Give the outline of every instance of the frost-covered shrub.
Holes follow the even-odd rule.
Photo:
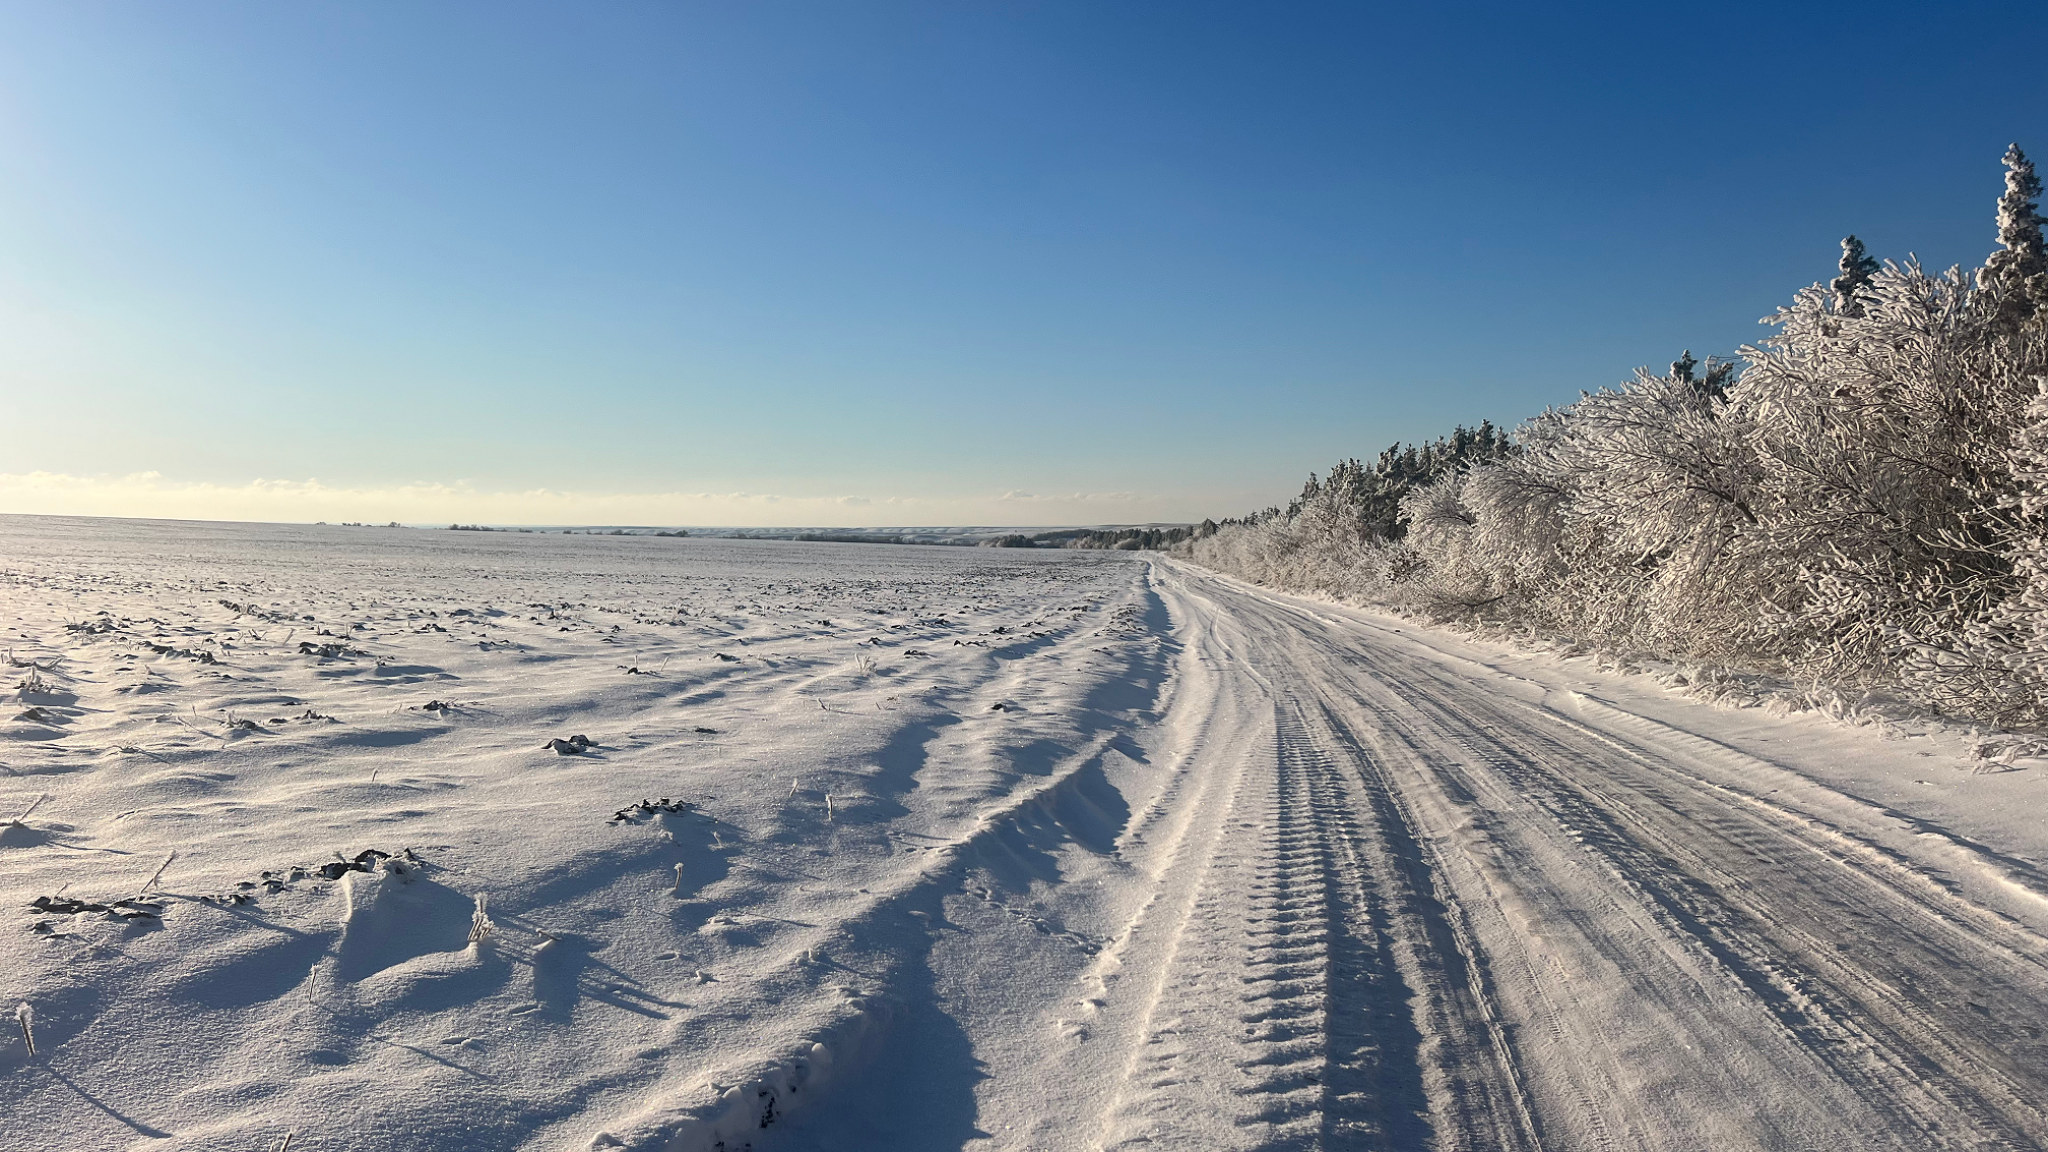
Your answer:
[[[1841,316],[1819,290],[1810,289],[1776,317],[1779,334],[1747,353],[1748,367],[1730,401],[1745,412],[1764,463],[1758,550],[1796,568],[1794,587],[1772,597],[1782,615],[1779,648],[1803,666],[1834,678],[1905,665],[1914,653],[1951,648],[1965,628],[2013,590],[2009,535],[2013,481],[2008,459],[2033,391],[2030,376],[2042,370],[2040,331],[2006,334],[1997,320],[2003,308],[1999,292],[1973,290],[1959,269],[1933,276],[1911,262],[1879,272],[1861,292],[1859,315]]]
[[[2010,513],[2010,520],[2001,524],[2001,554],[2011,563],[2004,594],[1990,611],[1967,620],[1953,644],[1919,642],[1910,649],[1904,675],[1918,694],[1955,710],[2010,725],[2040,727],[2048,723],[2048,375],[2034,378],[2036,392],[2026,409],[2026,420],[2003,455],[2013,489],[2003,497],[2001,510]]]

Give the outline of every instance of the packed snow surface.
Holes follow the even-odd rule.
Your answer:
[[[1705,706],[1637,678],[1463,641],[1380,616],[1281,596],[1147,555],[0,517],[0,1009],[0,1148],[313,1150],[1154,1148],[1589,1149],[2037,1148],[2048,1142],[2048,785],[2038,764],[1972,762],[1965,735],[1925,725],[1863,729]]]

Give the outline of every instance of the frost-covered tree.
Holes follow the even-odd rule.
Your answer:
[[[2003,503],[2014,517],[2005,552],[2011,563],[2011,593],[1990,612],[1966,625],[1954,643],[1916,647],[1905,676],[1924,698],[1951,711],[2013,725],[2040,727],[2048,723],[2048,376],[2035,381],[2039,391],[2027,409],[2027,421],[2015,437],[2007,459],[2015,489]]]
[[[2006,191],[1998,202],[1997,221],[1999,249],[1988,258],[1977,279],[1979,288],[1999,296],[1999,317],[2009,325],[2026,321],[2048,303],[2048,250],[2044,250],[2043,228],[2037,200],[2044,189],[2032,163],[2015,143],[2003,157],[2006,168]]]
[[[1704,375],[1696,375],[1696,370],[1702,366],[1687,349],[1670,367],[1670,377],[1690,387],[1703,399],[1718,400],[1723,398],[1736,366],[1734,362],[1710,356],[1706,363]]]
[[[1852,233],[1841,241],[1842,254],[1838,265],[1840,274],[1829,283],[1837,314],[1847,316],[1859,315],[1862,307],[1857,299],[1858,294],[1879,270],[1879,262],[1867,255],[1864,243]]]
[[[1728,567],[1720,563],[1743,527],[1756,521],[1751,505],[1758,480],[1753,450],[1723,400],[1731,373],[1712,361],[1704,377],[1688,352],[1662,377],[1643,371],[1617,389],[1588,394],[1572,405],[1546,412],[1519,431],[1520,453],[1469,474],[1459,493],[1472,525],[1455,563],[1492,565],[1494,572],[1480,583],[1539,626],[1635,647],[1696,648],[1703,637],[1724,648],[1737,640],[1746,609],[1722,589]],[[1452,543],[1440,532],[1417,540],[1423,547]]]
[[[1901,670],[1912,653],[1948,644],[2007,591],[2011,568],[2000,549],[2010,477],[2005,455],[2033,390],[2018,345],[1997,338],[1994,299],[1972,291],[1960,269],[1935,276],[1910,263],[1881,270],[1863,292],[1860,316],[1837,317],[1818,288],[1808,290],[1774,319],[1779,333],[1746,353],[1750,365],[1730,402],[1743,413],[1764,466],[1756,556],[1795,570],[1793,585],[1769,596],[1777,618],[1776,652],[1817,674],[1843,680]]]

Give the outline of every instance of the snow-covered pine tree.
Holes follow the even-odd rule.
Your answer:
[[[1696,376],[1695,371],[1701,364],[1687,349],[1671,366],[1670,378],[1690,386],[1704,399],[1715,401],[1723,399],[1736,366],[1734,361],[1710,356],[1706,363],[1705,376]]]
[[[2048,304],[2048,249],[2044,249],[2043,224],[2037,201],[2044,188],[2033,164],[2016,143],[2005,153],[2006,189],[1998,204],[1997,223],[2000,249],[1991,254],[1977,276],[1978,289],[1997,294],[1999,319],[2008,327],[2027,321]]]
[[[1866,253],[1865,245],[1852,233],[1841,241],[1842,254],[1838,265],[1840,273],[1830,284],[1836,314],[1844,316],[1860,316],[1861,306],[1857,296],[1879,269],[1879,263]]]

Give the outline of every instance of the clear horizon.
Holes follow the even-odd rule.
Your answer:
[[[1397,13],[1318,4],[1274,12],[1231,5],[549,5],[450,3],[398,11],[319,3],[280,8],[38,5],[0,2],[0,288],[0,512],[214,519],[817,527],[1194,522],[1287,501],[1311,470],[1488,419],[1508,426],[1684,352],[1725,355],[1767,333],[1754,322],[1833,272],[1839,238],[1855,232],[1879,258],[1974,266],[1991,250],[2001,154],[2013,140],[2048,161],[2048,81],[2014,49],[2048,33],[2048,12],[1971,4],[1655,11],[1614,4]]]

